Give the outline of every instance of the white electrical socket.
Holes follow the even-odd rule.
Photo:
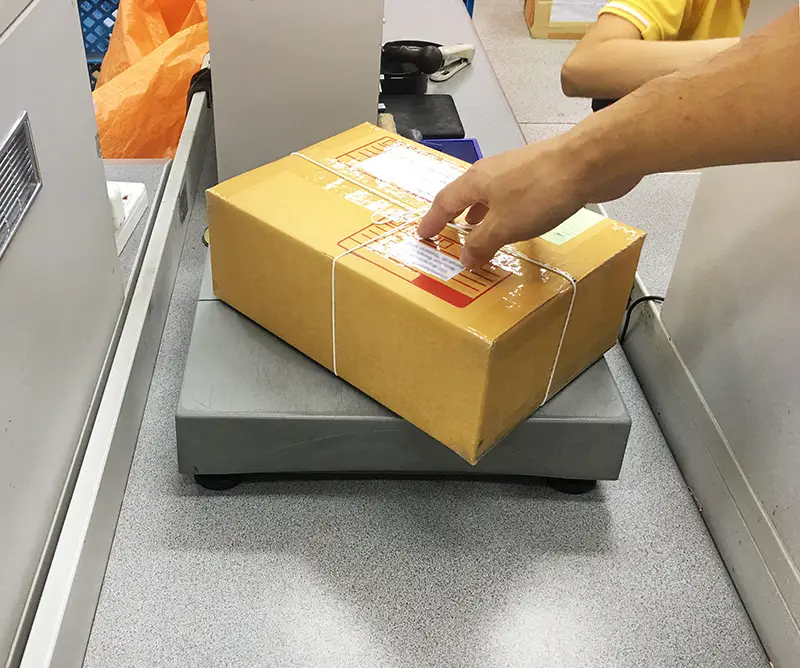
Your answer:
[[[146,188],[143,183],[127,182],[114,182],[108,181],[107,186],[108,192],[112,207],[117,253],[121,253],[147,209],[148,203]]]

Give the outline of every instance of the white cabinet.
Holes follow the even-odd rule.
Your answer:
[[[0,664],[5,662],[60,505],[59,501],[78,447],[80,436],[121,307],[123,290],[102,163],[97,151],[95,123],[76,4],[66,0],[35,0],[27,6],[17,0],[0,0],[0,71],[3,77],[0,98],[0,137],[4,136],[24,112],[28,114],[42,186],[0,260],[0,537]],[[0,171],[0,179],[7,179],[9,171]],[[9,183],[0,180],[0,193]]]
[[[379,67],[384,0],[209,0],[208,7],[218,176],[224,180],[282,157],[364,122],[376,122],[379,84]]]
[[[701,177],[661,316],[674,346],[694,381],[720,435],[719,440],[692,443],[695,453],[707,447],[734,513],[709,502],[711,478],[685,469],[686,478],[692,481],[710,527],[728,527],[714,535],[768,652],[777,665],[797,666],[800,614],[800,443],[800,236],[800,162],[776,164],[756,164],[707,170]],[[797,0],[753,0],[745,31],[751,33],[786,11],[797,8]],[[728,515],[740,519],[741,533],[735,533]]]

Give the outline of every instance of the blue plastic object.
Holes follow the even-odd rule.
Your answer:
[[[99,72],[103,58],[108,48],[109,41],[115,22],[118,8],[119,0],[80,0],[78,8],[83,35],[83,39],[89,73],[93,87]]]
[[[474,139],[467,138],[465,139],[455,139],[423,140],[423,144],[451,156],[472,164],[483,157],[478,142]]]
[[[475,1],[476,0],[464,0],[464,3],[471,18],[473,16]]]

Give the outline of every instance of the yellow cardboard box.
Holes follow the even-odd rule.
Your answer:
[[[506,250],[476,272],[468,272],[457,262],[465,230],[455,225],[430,242],[417,238],[415,222],[441,187],[467,168],[466,164],[367,124],[213,187],[207,193],[214,293],[222,300],[474,463],[494,444],[613,345],[632,285],[644,236],[642,232],[584,210],[544,237]]]

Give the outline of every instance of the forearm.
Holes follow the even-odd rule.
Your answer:
[[[738,43],[738,38],[677,42],[657,42],[628,39],[615,39],[579,46],[565,64],[562,70],[562,88],[565,94],[572,97],[615,99],[628,94],[654,79],[709,60],[712,56]]]
[[[482,266],[505,244],[538,237],[560,224],[588,202],[610,201],[628,192],[645,174],[729,164],[800,159],[800,28],[797,8],[769,27],[700,65],[656,79],[603,111],[594,114],[563,135],[480,161],[441,191],[419,224],[418,234],[429,239],[467,209],[467,221],[474,226],[465,241],[460,260],[470,269]]]
[[[700,65],[655,80],[605,110],[590,117],[578,125],[565,137],[584,167],[587,179],[640,177],[650,173],[732,164],[800,159],[800,26],[796,8],[763,30]]]

